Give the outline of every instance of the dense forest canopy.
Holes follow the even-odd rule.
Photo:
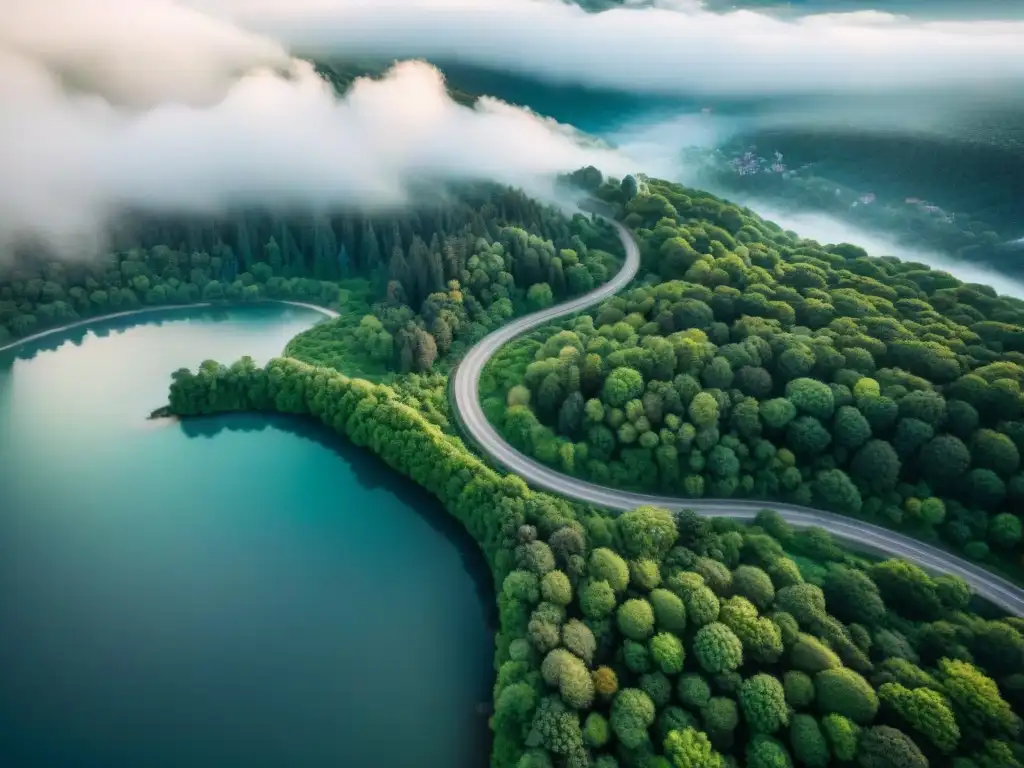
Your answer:
[[[257,301],[265,298],[313,302],[345,310],[338,320],[319,326],[294,344],[293,354],[303,359],[330,356],[335,364],[376,376],[391,369],[428,371],[454,347],[456,351],[523,308],[544,306],[565,296],[587,291],[617,269],[614,258],[600,247],[618,242],[604,228],[580,215],[570,218],[511,189],[483,184],[463,187],[442,201],[391,215],[327,214],[284,217],[245,212],[223,219],[141,220],[118,232],[111,251],[97,259],[74,263],[27,260],[0,272],[0,343],[83,317],[138,308],[204,301]]]
[[[563,324],[539,330],[508,346],[490,363],[483,382],[488,414],[516,447],[561,470],[602,484],[692,497],[781,499],[900,526],[926,539],[940,538],[980,561],[1001,553],[1012,568],[1020,565],[1024,479],[1019,456],[1024,449],[1024,303],[919,264],[868,256],[860,247],[803,241],[718,198],[668,182],[603,183],[595,193],[616,205],[640,241],[644,271],[634,288]]]

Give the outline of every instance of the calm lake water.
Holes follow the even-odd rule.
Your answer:
[[[6,768],[308,766],[476,768],[487,763],[486,719],[477,705],[490,699],[492,649],[490,587],[482,559],[469,539],[436,502],[365,452],[308,423],[240,415],[181,424],[146,422],[146,413],[165,402],[170,372],[212,358],[227,362],[249,353],[260,362],[280,353],[288,339],[320,318],[313,310],[263,306],[228,310],[187,310],[135,317],[55,336],[0,355],[0,725],[0,764]]]

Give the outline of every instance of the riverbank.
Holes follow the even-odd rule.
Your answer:
[[[47,329],[13,341],[0,347],[0,353],[27,343],[92,323],[101,322],[160,311],[205,308],[220,306],[240,306],[238,302],[200,302],[196,303],[148,306],[126,311],[88,317],[73,322]],[[276,299],[263,299],[258,302],[251,302],[247,304],[272,303],[281,304],[310,309],[321,313],[330,318],[335,318],[341,315],[338,311],[310,303]]]

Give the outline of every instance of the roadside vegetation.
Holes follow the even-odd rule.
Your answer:
[[[1019,457],[1024,445],[1021,385],[1024,380],[1024,303],[919,264],[869,256],[858,246],[799,240],[751,213],[710,195],[661,181],[627,181],[598,185],[594,193],[615,205],[640,242],[644,271],[631,289],[560,325],[539,330],[507,346],[488,364],[481,387],[488,415],[515,447],[561,471],[611,486],[696,498],[742,497],[786,501],[898,526],[926,539],[941,539],[977,561],[1004,554],[1014,565],[1020,557],[1024,484]]]

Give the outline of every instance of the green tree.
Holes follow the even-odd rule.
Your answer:
[[[785,698],[788,704],[795,709],[807,709],[813,704],[815,697],[814,681],[807,673],[797,670],[789,670],[784,673],[783,683]]]
[[[712,622],[700,628],[695,635],[693,648],[697,661],[706,672],[716,674],[737,669],[743,662],[743,648],[739,639],[729,627],[719,622]]]
[[[891,709],[913,730],[920,734],[943,753],[950,754],[956,749],[960,739],[960,731],[951,707],[945,697],[939,692],[925,688],[908,689],[898,683],[886,683],[878,689],[879,698],[884,708]]]
[[[849,405],[843,405],[838,408],[835,418],[834,425],[835,441],[837,445],[851,450],[855,450],[862,446],[872,435],[871,427],[867,420],[856,407]]]
[[[1020,519],[1011,513],[1002,513],[990,518],[988,525],[988,538],[995,546],[1005,549],[1013,549],[1022,539],[1022,525]]]
[[[792,768],[792,760],[786,748],[776,739],[764,734],[755,734],[748,744],[745,755],[746,759],[745,768]]]
[[[854,478],[873,493],[883,494],[895,489],[900,476],[901,462],[891,444],[882,440],[873,439],[866,442],[854,455],[851,465],[851,471]]]
[[[816,698],[819,710],[824,714],[836,713],[840,714],[861,725],[869,724],[876,715],[879,704],[877,695],[872,687],[862,676],[847,668],[833,668],[821,671],[815,675]]]
[[[579,599],[580,608],[584,616],[590,619],[599,620],[611,614],[617,603],[615,593],[606,579],[585,581],[581,588]]]
[[[800,413],[822,420],[831,419],[835,410],[835,403],[832,391],[825,383],[809,378],[797,378],[788,382],[786,389],[786,398],[790,400]]]
[[[810,768],[825,768],[830,762],[829,747],[816,719],[810,715],[802,714],[795,714],[790,729],[790,741],[796,761]]]
[[[677,683],[677,695],[681,703],[689,709],[698,711],[707,705],[711,697],[711,690],[706,680],[700,675],[691,673],[681,676]]]
[[[1010,438],[1003,434],[990,429],[979,429],[972,437],[970,451],[975,465],[982,468],[989,469],[1004,477],[1008,477],[1018,470],[1020,463],[1020,458],[1017,447]]]
[[[638,398],[643,393],[644,381],[640,373],[632,368],[620,367],[611,371],[605,380],[602,395],[602,401],[613,407],[623,407],[628,401]]]
[[[622,538],[623,548],[629,556],[636,558],[649,558],[660,561],[674,544],[678,535],[675,523],[671,514],[666,510],[654,507],[639,507],[621,514],[618,521],[618,528]]]
[[[966,472],[971,462],[971,455],[966,445],[957,437],[948,434],[935,437],[924,446],[919,457],[919,464],[923,478],[937,487],[950,487]]]
[[[614,698],[611,710],[610,725],[621,743],[628,749],[636,749],[647,739],[647,729],[654,723],[656,711],[655,706],[647,694],[640,690],[627,688],[620,691]]]
[[[572,586],[566,574],[559,570],[553,570],[544,574],[540,582],[540,592],[544,600],[562,606],[568,606],[572,601]]]
[[[755,732],[772,734],[789,723],[788,710],[783,686],[778,679],[770,675],[761,673],[744,680],[740,690],[739,701],[747,724]]]
[[[686,629],[686,610],[683,602],[678,596],[666,589],[657,588],[651,591],[648,597],[654,611],[656,625],[659,630],[680,634]]]
[[[665,754],[669,759],[673,768],[725,768],[725,763],[721,755],[714,751],[706,735],[690,727],[680,731],[673,731],[668,734],[664,743]]]
[[[870,626],[879,624],[885,616],[886,608],[876,584],[864,573],[856,569],[836,564],[828,569],[822,588],[831,613],[841,620],[847,622],[857,622]]]
[[[619,606],[616,617],[619,630],[624,636],[636,641],[643,641],[650,637],[654,630],[654,614],[650,603],[643,599],[634,598],[626,601]]]
[[[958,720],[967,735],[974,735],[982,731],[997,734],[1004,734],[1014,737],[1020,732],[1020,720],[1002,697],[996,683],[971,664],[961,660],[941,659],[938,664],[942,687],[952,705]]]
[[[771,606],[775,597],[775,589],[770,577],[762,569],[748,565],[741,565],[734,570],[732,580],[732,590],[734,594],[742,596],[748,599],[760,610],[764,610]]]
[[[682,643],[675,635],[665,632],[661,632],[654,635],[650,641],[650,648],[651,658],[659,669],[666,675],[674,675],[682,672],[685,653]]]
[[[599,581],[604,580],[617,594],[625,591],[629,582],[629,570],[626,561],[619,555],[611,549],[601,547],[592,551],[588,564],[588,571],[592,579]]]
[[[904,733],[888,726],[876,726],[863,731],[859,739],[857,761],[860,768],[928,768],[928,761],[914,742]]]
[[[853,760],[856,754],[860,733],[860,727],[847,718],[838,714],[829,714],[822,718],[821,726],[832,753],[838,761],[849,762]]]

